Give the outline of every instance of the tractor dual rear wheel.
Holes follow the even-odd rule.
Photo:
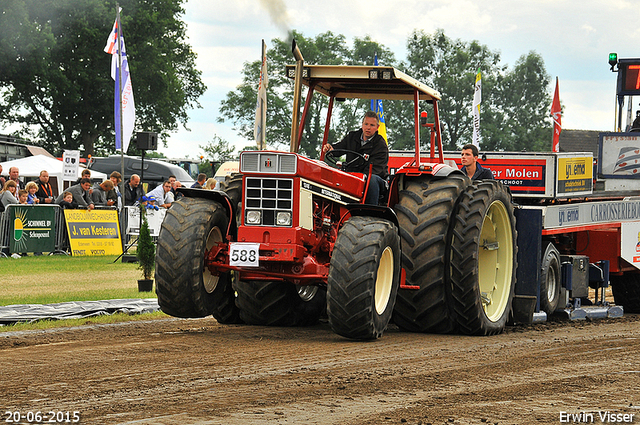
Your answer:
[[[477,181],[467,188],[462,194],[454,228],[451,260],[453,297],[456,313],[456,318],[460,332],[473,335],[493,335],[503,331],[510,314],[515,285],[517,245],[516,240],[515,220],[511,198],[508,188],[498,181]]]
[[[330,262],[327,290],[327,315],[333,331],[348,338],[367,340],[380,338],[390,321],[394,306],[400,278],[400,239],[395,225],[386,220],[370,217],[355,216],[349,219],[339,231]]]
[[[326,308],[326,288],[319,286],[297,286],[290,282],[278,281],[237,281],[234,285],[237,292],[236,304],[240,311],[240,316],[246,324],[265,326],[310,326],[316,324]]]
[[[448,333],[455,331],[456,327],[451,299],[450,280],[448,264],[451,245],[453,218],[457,201],[461,192],[472,182],[464,175],[452,175],[442,179],[426,176],[405,182],[404,189],[399,192],[399,202],[394,207],[398,217],[402,244],[402,264],[406,272],[406,284],[420,287],[417,289],[399,289],[393,319],[395,324],[403,330],[415,332],[425,332]]]
[[[241,323],[239,313],[235,303],[235,294],[232,287],[230,273],[212,273],[205,265],[205,259],[209,251],[220,242],[223,242],[229,219],[226,210],[219,203],[205,199],[182,197],[168,210],[158,237],[156,263],[156,291],[161,309],[166,313],[175,317],[194,318],[212,315],[221,323]]]

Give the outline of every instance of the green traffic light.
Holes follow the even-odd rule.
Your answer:
[[[609,64],[613,67],[618,61],[617,57],[617,53],[610,53],[609,56]]]

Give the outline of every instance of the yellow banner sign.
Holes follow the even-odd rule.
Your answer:
[[[118,255],[122,254],[122,247],[117,210],[72,210],[66,209],[64,212],[70,243],[72,255],[77,256]]]
[[[593,174],[593,159],[589,157],[558,157],[558,193],[563,194],[575,192],[583,192],[592,190]]]

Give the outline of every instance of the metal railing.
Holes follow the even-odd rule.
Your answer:
[[[7,206],[4,212],[0,212],[0,257],[6,257],[10,255],[11,242],[11,238],[15,236],[15,229],[11,222],[12,210],[16,208],[53,208],[55,218],[53,227],[55,242],[55,246],[53,251],[42,251],[38,249],[34,249],[20,250],[21,253],[28,252],[48,252],[51,254],[64,254],[69,255],[70,251],[70,246],[67,228],[63,209],[58,205],[34,205],[12,204]],[[123,221],[125,216],[124,212],[120,212],[119,216],[120,229],[123,236],[123,243],[131,237],[129,235],[125,235]],[[117,207],[108,207],[97,207],[94,209],[105,210],[115,210]],[[14,234],[11,234],[11,229],[14,229]]]

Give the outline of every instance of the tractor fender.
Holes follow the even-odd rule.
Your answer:
[[[399,229],[399,224],[397,216],[394,210],[388,207],[384,206],[373,205],[367,204],[347,204],[345,207],[348,209],[351,216],[364,216],[375,217],[387,220],[391,222]]]
[[[445,164],[437,164],[437,165],[433,167],[433,170],[432,175],[436,177],[446,177],[453,174],[459,174],[464,175],[464,173],[458,169],[449,165]]]
[[[235,210],[235,206],[233,206],[228,195],[223,191],[203,189],[193,188],[186,188],[182,187],[177,189],[177,191],[186,197],[206,199],[217,202],[223,206],[229,217],[229,226],[228,233],[232,235],[237,235],[237,226]]]

